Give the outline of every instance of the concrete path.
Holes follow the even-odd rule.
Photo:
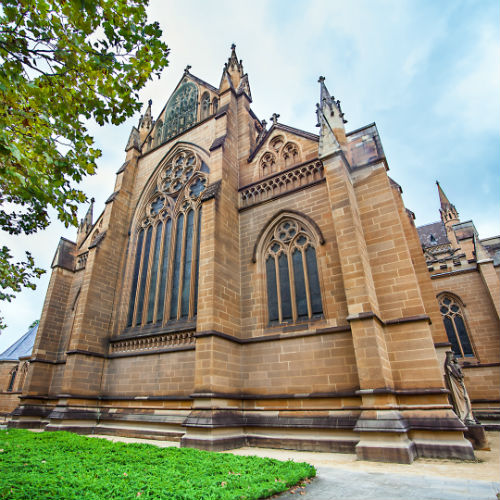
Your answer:
[[[497,494],[500,490],[500,483],[496,482],[443,478],[428,476],[419,476],[363,472],[355,472],[346,469],[332,468],[317,468],[317,478],[304,487],[294,488],[292,492],[277,496],[275,500],[297,500],[302,498],[312,500],[447,500],[498,500]]]
[[[238,455],[251,455],[310,463],[316,467],[317,477],[303,487],[296,487],[286,493],[273,497],[277,500],[297,500],[302,498],[313,500],[500,500],[497,495],[500,491],[500,433],[488,431],[487,435],[491,449],[487,451],[476,451],[477,462],[452,460],[426,459],[417,459],[412,465],[359,461],[354,454],[336,454],[247,447],[226,451]],[[178,443],[111,436],[96,436],[114,441],[141,442],[163,446],[178,446]]]

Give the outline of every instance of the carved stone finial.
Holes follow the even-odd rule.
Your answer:
[[[184,71],[184,75],[185,74],[189,73],[189,71],[192,67],[191,65],[187,65]]]
[[[266,120],[262,120],[261,122],[263,130],[266,130],[267,125],[267,121]]]
[[[278,123],[278,119],[280,116],[279,114],[275,113],[274,112],[270,119],[272,121],[273,125],[276,125]]]
[[[318,83],[323,83],[325,81],[325,77],[324,76],[320,76],[318,80]]]
[[[95,199],[93,196],[90,201],[92,203],[96,202],[95,201]]]
[[[232,43],[231,48],[231,50],[235,50],[236,46],[234,43]]]
[[[149,99],[148,102],[149,107],[153,106],[152,105],[152,99]]]

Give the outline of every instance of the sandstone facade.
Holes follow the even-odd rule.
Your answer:
[[[102,213],[94,223],[91,209],[81,224],[76,242],[61,240],[58,247],[38,333],[19,406],[11,415],[10,425],[180,440],[182,445],[221,450],[245,444],[327,451],[355,451],[361,459],[410,462],[417,456],[473,458],[472,446],[463,436],[465,427],[451,409],[443,376],[442,353],[451,347],[435,295],[450,290],[475,311],[467,320],[471,336],[482,331],[474,346],[476,368],[467,370],[475,403],[492,410],[498,369],[498,310],[491,305],[498,293],[498,267],[486,259],[467,264],[475,269],[458,275],[462,280],[474,276],[478,289],[460,291],[456,273],[430,273],[411,214],[403,205],[400,187],[387,176],[388,166],[375,123],[347,133],[340,103],[332,97],[320,77],[320,102],[317,108],[319,135],[283,125],[275,114],[269,127],[253,113],[249,81],[233,48],[217,88],[186,71],[160,115],[153,121],[150,106],[130,136],[123,165],[117,170],[115,186]]]

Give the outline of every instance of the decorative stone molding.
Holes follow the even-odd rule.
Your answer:
[[[190,331],[170,334],[154,335],[123,340],[116,339],[110,341],[110,354],[129,352],[136,352],[157,350],[161,349],[181,347],[195,344],[194,330]]]
[[[269,199],[275,196],[300,187],[306,186],[324,178],[324,168],[321,161],[317,160],[312,162],[300,165],[273,175],[261,181],[246,186],[240,190],[240,208],[247,207]]]

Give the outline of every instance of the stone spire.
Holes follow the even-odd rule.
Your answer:
[[[152,128],[153,126],[152,112],[151,111],[152,101],[151,98],[148,102],[148,106],[144,115],[142,115],[139,121],[138,128],[140,135],[140,142],[142,143]]]
[[[438,181],[436,181],[440,202],[440,212],[441,218],[443,222],[447,227],[460,222],[459,215],[454,205],[450,203],[446,195],[442,189]]]
[[[239,89],[240,83],[244,75],[242,60],[238,60],[235,50],[236,46],[234,43],[231,46],[231,54],[227,62],[224,66],[223,73],[220,86],[220,91],[225,91],[228,87],[232,87],[234,90]],[[248,86],[248,77],[245,85]]]
[[[347,150],[347,141],[344,124],[347,122],[344,118],[344,114],[340,106],[340,101],[331,96],[324,82],[326,77],[320,76],[318,80],[320,84],[320,101],[316,106],[316,112],[318,121],[317,126],[320,127],[320,139],[319,152],[320,156],[342,149],[346,154]]]

